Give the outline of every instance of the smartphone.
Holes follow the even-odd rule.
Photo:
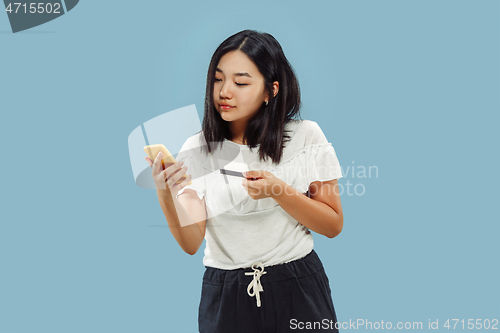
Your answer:
[[[163,144],[155,144],[151,145],[144,146],[144,150],[151,160],[154,161],[159,152],[162,151],[163,155],[163,157],[161,161],[162,165],[163,170],[164,169],[176,163],[177,162],[173,156]],[[187,177],[188,176],[184,176],[179,179],[177,183],[184,181]],[[189,185],[193,184],[191,180],[188,184]]]

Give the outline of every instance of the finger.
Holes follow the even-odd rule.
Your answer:
[[[149,166],[152,167],[153,166],[153,162],[147,155],[145,158]]]
[[[254,189],[255,187],[255,181],[250,180],[252,179],[248,179],[245,181],[245,185],[244,186],[250,189]]]
[[[247,175],[246,174],[245,179],[249,180],[253,181],[251,180],[256,180],[264,178],[258,175],[253,174],[251,175]]]
[[[179,191],[186,186],[187,186],[192,179],[192,176],[190,175],[188,175],[183,181],[181,177],[181,179],[182,180],[175,184],[174,183],[174,188],[178,191]]]
[[[183,163],[181,162],[177,162],[173,164],[170,164],[167,168],[167,165],[165,169],[167,175],[171,175],[180,170],[183,165]]]
[[[181,177],[179,181],[176,182],[176,184],[178,184],[182,182],[183,182],[187,181],[185,180],[189,178],[190,181],[191,179],[191,175],[187,174],[187,172],[185,172]]]
[[[159,172],[163,169],[162,166],[161,160],[163,157],[163,153],[160,151],[155,158],[154,163],[153,161],[153,166],[152,168],[154,173],[161,173]]]
[[[187,170],[184,166],[183,168],[180,168],[175,174],[171,175],[169,179],[167,179],[167,182],[170,187],[171,187],[181,179],[185,174]]]
[[[251,170],[253,171],[249,171],[245,172],[245,175],[247,179],[250,178],[260,178],[264,176],[263,170]]]
[[[163,181],[167,182],[172,176],[173,175],[180,170],[181,170],[181,162],[176,162],[178,163],[169,164],[170,166],[166,168],[162,171],[158,174],[161,174],[157,177],[162,177]],[[184,172],[181,175],[182,178],[182,175]]]
[[[181,177],[187,168],[186,166],[183,172],[182,170],[184,169],[176,163],[174,164],[162,171],[162,173],[165,179],[165,181],[169,180],[175,175],[182,171]]]

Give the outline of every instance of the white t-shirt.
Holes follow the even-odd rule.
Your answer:
[[[258,147],[251,150],[247,145],[240,145],[228,140],[214,153],[208,156],[198,148],[206,142],[201,132],[187,139],[176,158],[189,167],[187,173],[192,175],[192,183],[179,191],[178,195],[182,194],[186,188],[195,190],[200,199],[205,197],[207,216],[205,239],[206,245],[203,265],[228,270],[250,267],[254,262],[259,261],[268,266],[289,262],[306,256],[313,248],[313,237],[309,230],[291,216],[272,198],[267,198],[255,200],[249,196],[242,184],[242,178],[220,173],[221,168],[233,171],[267,170],[301,193],[306,193],[311,182],[337,179],[342,177],[341,169],[333,146],[328,141],[317,123],[309,120],[291,120],[284,129],[292,131],[287,133],[291,138],[285,145],[280,165],[274,165],[270,158],[259,162]]]

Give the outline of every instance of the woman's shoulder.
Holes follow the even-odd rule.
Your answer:
[[[302,131],[312,131],[316,130],[320,127],[319,126],[315,121],[304,119],[291,119],[288,123],[287,125],[288,129],[289,129],[295,132]]]
[[[292,119],[288,124],[287,130],[291,131],[293,135],[295,145],[299,145],[303,147],[309,144],[319,143],[319,141],[323,141],[324,134],[317,122],[310,120],[305,119],[301,120]]]
[[[203,136],[203,131],[201,131],[187,138],[182,147],[181,151],[185,149],[190,149],[203,146],[205,141],[204,134]]]
[[[205,139],[202,131],[201,131],[187,138],[182,146],[179,151],[177,159],[181,158],[190,157],[195,158],[193,159],[199,160],[203,156],[202,152],[202,148],[204,145]]]

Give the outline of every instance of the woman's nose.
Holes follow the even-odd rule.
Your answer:
[[[229,85],[228,83],[224,83],[219,93],[219,97],[224,98],[231,98],[232,96]]]

